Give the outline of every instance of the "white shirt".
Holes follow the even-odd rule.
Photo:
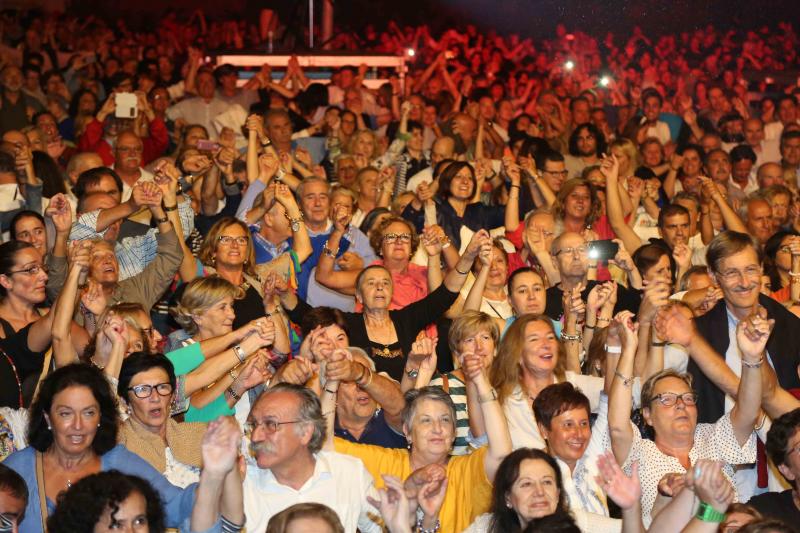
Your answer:
[[[654,125],[648,127],[646,133],[646,137],[656,137],[660,141],[662,145],[665,145],[671,141],[671,136],[669,127],[667,123],[659,120]]]
[[[315,455],[316,462],[313,474],[299,490],[294,489],[280,484],[269,469],[262,469],[255,466],[248,466],[243,488],[244,494],[244,508],[248,531],[259,532],[265,531],[270,518],[281,511],[295,504],[311,502],[327,505],[337,513],[346,532],[355,532],[357,528],[364,532],[382,532],[381,526],[372,521],[368,515],[379,516],[379,512],[368,502],[367,495],[377,499],[377,492],[374,487],[372,477],[358,458],[334,452],[322,451]]]
[[[694,444],[689,453],[690,464],[694,465],[700,459],[720,460],[723,464],[723,472],[730,482],[733,482],[733,465],[753,463],[756,459],[756,444],[755,433],[752,433],[745,446],[739,446],[728,414],[724,415],[714,424],[697,424],[694,435]],[[669,473],[687,473],[677,458],[666,455],[657,447],[654,441],[643,439],[637,427],[632,422],[633,438],[629,454],[623,466],[626,473],[630,475],[632,461],[639,460],[639,473],[642,490],[642,516],[645,527],[649,527],[652,521],[651,512],[657,496],[657,486],[662,477]],[[738,492],[734,501],[739,501]]]
[[[784,127],[781,121],[776,121],[769,123],[764,126],[765,140],[769,141],[772,140],[779,140],[782,134]],[[800,124],[800,118],[796,123]]]
[[[416,193],[417,188],[423,183],[427,183],[430,184],[433,180],[433,167],[428,167],[423,169],[412,176],[406,183],[406,190]]]
[[[208,103],[201,97],[195,97],[184,100],[168,108],[166,112],[168,118],[174,121],[178,119],[183,119],[188,125],[197,124],[204,126],[211,137],[218,135],[216,128],[213,121],[218,115],[223,113],[229,109],[230,104],[214,96]]]

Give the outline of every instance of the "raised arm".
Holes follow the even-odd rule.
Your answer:
[[[767,341],[774,325],[774,320],[768,319],[765,308],[759,306],[759,309],[737,325],[736,338],[741,355],[742,370],[736,402],[730,414],[732,425],[738,442],[742,447],[747,443],[752,434],[760,413],[762,384],[761,368],[765,361],[765,349]]]
[[[615,156],[612,155],[604,159],[601,165],[601,170],[606,178],[606,198],[608,218],[613,230],[623,242],[627,250],[634,251],[638,249],[642,244],[641,240],[632,229],[624,220],[623,208],[621,198],[618,178],[619,164]]]
[[[81,278],[85,278],[90,263],[92,244],[86,240],[82,242],[73,242],[70,252],[69,270],[66,281],[53,307],[52,340],[52,345],[56,368],[75,362],[77,358],[77,354],[73,345],[71,331],[73,323],[72,319],[78,295],[78,288]]]
[[[611,378],[611,384],[609,394],[609,408],[608,412],[609,430],[612,450],[616,459],[619,464],[624,464],[630,453],[633,440],[633,430],[631,425],[630,416],[632,401],[631,386],[633,382],[633,376],[634,358],[638,345],[637,330],[639,325],[633,322],[633,316],[630,312],[624,311],[617,314],[615,318],[616,327],[620,328],[623,339],[623,348],[614,374]]]
[[[300,264],[304,263],[305,261],[313,252],[307,228],[304,222],[302,213],[293,194],[287,185],[280,183],[275,187],[275,198],[285,209],[290,222],[293,240],[292,247],[296,254]]]
[[[748,233],[748,229],[739,216],[728,203],[727,200],[713,181],[709,177],[701,176],[700,179],[701,180],[704,194],[706,194],[716,203],[720,210],[726,229],[743,233]]]
[[[352,219],[352,214],[347,206],[337,206],[333,216],[334,228],[330,235],[317,264],[315,275],[317,282],[331,289],[347,294],[355,294],[355,284],[359,271],[342,270],[336,271],[334,267],[342,239]]]

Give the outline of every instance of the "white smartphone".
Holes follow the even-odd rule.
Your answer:
[[[136,118],[138,111],[138,102],[135,94],[128,92],[115,94],[115,116],[119,118]]]

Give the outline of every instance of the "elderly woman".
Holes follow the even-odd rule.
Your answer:
[[[492,491],[492,502],[489,512],[479,516],[463,533],[502,533],[524,531],[556,530],[561,531],[575,530],[581,523],[582,515],[570,510],[561,470],[555,460],[545,452],[539,449],[521,448],[509,454],[498,467]]]
[[[10,241],[0,245],[0,337],[1,352],[0,361],[0,406],[19,408],[29,403],[35,386],[35,381],[42,369],[45,353],[50,345],[53,314],[49,312],[43,316],[37,306],[46,300],[45,285],[48,278],[41,253],[33,245],[17,241]]]
[[[14,453],[5,460],[4,464],[15,470],[25,479],[29,492],[25,516],[18,530],[23,533],[42,531],[47,516],[53,512],[58,495],[86,476],[102,471],[115,469],[125,473],[136,474],[150,482],[164,502],[168,526],[176,527],[191,513],[195,491],[193,486],[182,490],[172,485],[159,473],[142,459],[117,443],[118,426],[115,394],[111,390],[107,380],[99,370],[87,365],[77,363],[57,369],[42,382],[39,393],[30,410],[29,435],[29,447]]]
[[[128,417],[121,427],[119,442],[144,459],[176,486],[185,487],[199,480],[199,473],[202,466],[201,443],[207,425],[200,423],[178,423],[170,417],[176,386],[176,379],[172,363],[163,355],[138,352],[128,357],[122,366],[117,387],[118,397],[122,399],[127,407]]]
[[[271,311],[266,312],[269,316],[257,319],[235,329],[235,299],[241,296],[241,290],[221,277],[212,276],[194,280],[186,286],[179,303],[172,311],[176,319],[191,337],[183,341],[183,347],[166,355],[174,365],[177,374],[188,374],[200,368],[204,361],[212,357],[218,372],[214,386],[192,395],[191,406],[186,416],[186,421],[209,421],[220,415],[232,415],[234,405],[241,416],[249,412],[250,400],[247,391],[265,381],[268,365],[280,366],[289,352],[288,334],[281,324],[276,326]],[[269,356],[260,350],[267,346],[273,346]],[[233,368],[238,364],[244,365],[238,371]]]
[[[476,233],[479,229],[491,230],[503,226],[505,222],[505,206],[487,206],[474,200],[478,183],[475,169],[468,162],[454,162],[445,168],[440,176],[435,198],[437,222],[444,230],[457,249],[461,249],[461,227],[465,226]],[[413,223],[418,231],[422,231],[424,224],[424,212],[421,202],[432,196],[426,185],[424,190],[417,193],[423,196],[410,203],[405,209],[402,216]]]
[[[469,439],[470,433],[475,437],[481,438],[484,434],[482,425],[472,428],[471,424],[475,417],[470,418],[468,410],[471,402],[474,407],[477,400],[477,392],[474,384],[466,379],[463,369],[459,368],[451,372],[430,379],[435,367],[435,361],[422,361],[414,387],[421,388],[427,385],[439,387],[451,396],[456,410],[456,433],[452,455],[464,455],[472,450]],[[480,357],[486,369],[490,367],[495,355],[496,346],[499,341],[499,329],[490,316],[478,311],[465,311],[452,322],[447,339],[451,352],[456,360],[461,361],[463,355],[469,354]]]
[[[477,516],[488,509],[490,501],[491,483],[499,464],[512,449],[505,420],[494,389],[490,385],[480,359],[472,356],[466,371],[468,383],[473,381],[478,393],[478,404],[486,429],[489,444],[468,455],[451,456],[456,427],[455,407],[449,395],[437,387],[426,387],[406,392],[406,406],[403,413],[403,429],[409,444],[409,450],[384,448],[353,443],[335,438],[335,451],[352,455],[361,459],[375,479],[376,487],[383,486],[382,476],[386,474],[404,479],[407,493],[414,495],[433,473],[446,474],[448,484],[439,515],[441,532],[460,532]],[[332,417],[333,392],[339,384],[332,380],[327,382],[323,394],[323,411]]]
[[[121,530],[145,533],[162,533],[175,522],[168,509],[164,510],[164,481],[135,455],[125,452],[137,459],[136,467],[144,464],[149,470],[133,475],[115,470],[97,472],[85,476],[59,495],[57,508],[47,522],[48,531],[55,533],[72,533],[78,531],[108,532]],[[198,448],[205,467],[194,492],[196,496],[190,518],[185,516],[180,523],[180,532],[196,531],[200,532],[239,531],[244,520],[242,491],[237,459],[241,436],[239,427],[229,419],[221,419],[210,426]],[[171,491],[180,492],[174,486]]]
[[[490,242],[486,232],[477,232],[454,268],[448,273],[441,286],[424,298],[401,309],[389,310],[394,290],[393,280],[390,272],[386,267],[378,265],[369,266],[361,272],[356,281],[356,301],[363,306],[363,313],[343,313],[352,345],[364,349],[375,362],[378,372],[386,372],[399,382],[404,373],[415,369],[405,368],[406,359],[419,332],[446,312],[455,300],[471,265],[475,259],[481,246]],[[281,302],[294,323],[300,323],[304,314],[310,312],[310,307],[284,287],[279,293]]]
[[[392,294],[390,309],[400,309],[425,297],[441,284],[441,265],[440,256],[442,243],[431,244],[425,248],[430,250],[428,257],[428,268],[410,262],[421,242],[414,227],[407,221],[398,217],[388,217],[381,222],[370,236],[370,243],[380,258],[372,264],[384,266],[391,273],[394,290]],[[360,274],[361,270],[334,270],[334,257],[349,224],[348,216],[344,216],[334,221],[334,230],[329,237],[326,247],[330,253],[323,253],[319,260],[316,271],[316,280],[327,287],[345,293],[354,294],[356,286],[356,281]]]
[[[646,528],[651,524],[653,511],[672,496],[676,482],[700,459],[722,460],[726,477],[732,482],[734,465],[755,463],[756,457],[754,427],[759,417],[761,401],[761,370],[771,326],[767,320],[756,314],[738,322],[736,329],[736,339],[741,357],[741,378],[733,408],[713,424],[697,424],[697,396],[692,389],[690,376],[667,369],[653,375],[642,385],[641,396],[642,412],[645,422],[654,429],[654,440],[642,439],[638,429],[630,420],[632,379],[635,353],[638,343],[637,326],[628,312],[617,314],[615,321],[621,325],[624,347],[612,379],[609,396],[609,428],[611,447],[617,462],[629,471],[634,461],[638,461],[642,490],[642,518]],[[670,320],[671,315],[681,310],[668,308],[658,316],[656,327],[661,339],[691,348],[704,341],[688,320]]]

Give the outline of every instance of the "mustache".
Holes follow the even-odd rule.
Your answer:
[[[741,285],[737,286],[732,289],[735,291],[747,291],[752,290],[760,286],[760,284],[752,283],[753,284],[745,285],[747,286]]]
[[[260,442],[256,443],[251,441],[248,447],[251,456],[255,458],[259,453],[274,453],[274,446],[266,442]]]

